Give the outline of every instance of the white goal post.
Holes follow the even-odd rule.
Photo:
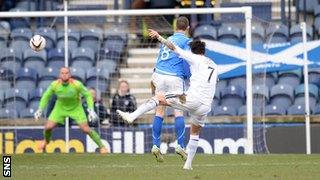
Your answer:
[[[246,54],[247,58],[246,65],[246,86],[247,118],[247,131],[248,153],[253,155],[253,114],[252,110],[253,106],[252,89],[252,60],[251,55],[252,45],[251,38],[252,16],[252,7],[236,7],[234,8],[201,8],[179,9],[157,9],[135,10],[101,10],[79,11],[68,11],[66,7],[64,11],[50,11],[16,12],[0,12],[0,18],[28,17],[65,17],[64,29],[67,29],[67,17],[76,16],[110,16],[119,15],[123,16],[156,15],[167,15],[200,14],[227,13],[242,13],[245,15],[246,27],[245,29],[246,33]],[[65,49],[67,50],[68,44],[67,46],[68,40],[66,35],[65,38]],[[70,127],[66,126],[66,137],[69,132],[69,128]],[[66,55],[65,60],[65,64],[68,64],[68,58]],[[64,6],[67,7],[67,1],[64,1]],[[66,146],[68,153],[69,148]],[[66,138],[66,143],[69,140]]]

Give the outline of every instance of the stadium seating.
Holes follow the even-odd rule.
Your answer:
[[[89,87],[93,87],[101,91],[102,92],[106,92],[109,88],[109,82],[110,84],[109,77],[109,72],[107,69],[97,68],[90,68],[92,69],[88,69],[87,73],[86,86]]]
[[[305,109],[304,105],[300,105],[297,104],[290,106],[287,111],[287,114],[290,115],[304,115],[305,113]]]
[[[8,80],[1,80],[0,78],[0,85],[1,89],[7,89],[11,88],[11,82]]]
[[[215,28],[213,26],[209,25],[203,25],[196,27],[196,29],[194,30],[193,37],[196,38],[201,38],[215,40],[217,39],[217,32]]]
[[[0,108],[2,108],[2,106],[4,99],[4,92],[5,94],[4,90],[0,89]]]
[[[0,109],[0,119],[14,119],[18,118],[18,114],[16,110],[14,109],[6,108],[2,108],[4,109]]]
[[[289,33],[288,28],[287,26],[282,24],[277,24],[279,25],[271,26],[267,27],[266,32],[268,42],[273,43],[284,43],[288,41]]]
[[[320,86],[320,69],[318,68],[309,68],[308,75],[309,75],[309,79],[308,79],[310,84],[314,84],[318,86],[319,88]]]
[[[269,88],[266,86],[261,84],[259,85],[254,85],[252,88],[253,98],[254,102],[253,102],[255,106],[263,106],[267,104],[269,100]]]
[[[21,18],[10,18],[10,25],[12,29],[21,28],[25,28],[30,27],[30,18],[23,18],[19,17]],[[12,12],[19,12],[26,11],[28,10],[23,8],[25,7],[20,7],[22,8],[13,8],[9,10]]]
[[[235,108],[233,109],[237,109],[240,107],[244,104],[245,90],[238,86],[229,86],[225,88],[224,88],[221,93],[221,100],[220,102],[222,106],[227,106]]]
[[[84,83],[86,79],[85,75],[86,75],[84,70],[80,68],[72,68],[70,69],[71,71],[72,77],[82,82],[83,83]]]
[[[245,105],[243,106],[241,106],[238,110],[238,114],[239,116],[243,116],[247,115],[247,106]],[[261,116],[262,114],[261,109],[259,107],[253,106],[253,115],[256,116]]]
[[[37,71],[31,68],[26,68],[26,67],[18,70],[14,87],[20,89],[24,89],[30,92],[32,90],[36,88],[37,76]]]
[[[260,24],[253,24],[252,27],[252,43],[255,44],[261,44],[265,43],[265,31],[264,27]],[[245,29],[243,29],[242,32],[242,40],[245,44]]]
[[[301,80],[301,75],[302,77],[301,70],[302,69],[297,69],[299,70],[285,71],[280,71],[278,74],[278,84],[287,84],[293,87],[294,88],[300,84]]]
[[[218,39],[221,43],[222,42],[230,44],[238,44],[240,41],[241,36],[241,32],[240,28],[237,27],[229,24],[222,24],[222,25],[218,30]]]
[[[319,90],[317,86],[313,84],[309,84],[309,104],[312,109],[316,104],[317,100],[319,97]],[[305,99],[304,95],[305,93],[304,84],[301,84],[295,88],[295,99],[294,104],[300,105],[304,105],[305,103]]]
[[[82,47],[91,48],[93,51],[94,52],[98,51],[100,48],[101,43],[103,36],[103,30],[100,28],[94,27],[96,28],[84,29],[81,31],[80,40],[80,46]]]
[[[294,90],[292,87],[292,86],[284,84],[280,84],[276,85],[271,88],[270,97],[270,105],[275,105],[280,107],[280,106],[286,109],[290,107],[292,104],[294,97]]]
[[[39,70],[44,69],[46,64],[47,54],[45,50],[37,52],[33,51],[33,50],[29,48],[24,51],[24,52],[23,66],[25,67],[37,69]]]
[[[117,68],[117,63],[114,61],[110,59],[103,59],[98,61],[96,66],[101,68],[106,69],[111,73],[115,73]]]
[[[59,73],[59,69],[54,69],[50,67],[44,69],[43,70],[40,74],[39,77],[38,85],[38,88],[47,89],[47,88],[53,80],[54,80],[58,77]]]
[[[22,48],[19,50],[23,50],[28,48],[29,46],[29,42],[33,34],[31,30],[32,29],[26,28],[19,28],[12,30],[12,31],[10,35],[11,40],[12,39],[10,46],[11,47],[18,48]]]
[[[13,81],[12,80],[14,79],[14,75],[13,71],[12,71],[9,69],[4,68],[0,68],[0,79],[5,80]]]
[[[246,89],[246,77],[244,76],[240,76],[232,78],[228,81],[229,86],[230,85],[237,86],[239,86],[244,89]]]
[[[47,67],[50,67],[54,69],[61,69],[59,68],[64,67],[65,63],[64,52],[63,48],[53,48],[55,49],[51,49],[48,51],[47,62]]]
[[[14,109],[23,109],[27,106],[28,98],[28,94],[27,90],[23,89],[12,88],[5,91],[4,106],[5,108]]]
[[[282,115],[286,115],[286,110],[283,106],[273,105],[267,105],[265,108],[265,115],[269,116],[272,115],[278,115],[278,116]]]
[[[29,108],[24,108],[26,109],[22,109],[19,114],[20,118],[33,118],[34,116],[34,114],[37,109]]]
[[[77,48],[80,40],[80,32],[78,30],[72,29],[68,29],[68,46],[70,50]],[[65,49],[64,48],[64,31],[60,30],[58,30],[57,37],[57,48]]]
[[[294,44],[297,43],[299,43],[303,41],[302,36],[302,31],[300,23],[295,25],[290,28],[290,42]],[[307,25],[306,27],[307,29],[306,28],[307,36],[307,41],[309,41],[313,39],[313,29],[312,27]]]
[[[215,108],[214,111],[214,116],[235,116],[237,115],[237,111],[234,107],[226,106],[219,106]]]
[[[275,75],[273,73],[269,73],[263,74],[257,73],[259,74],[254,74],[253,79],[253,84],[256,85],[264,84],[269,88],[270,88],[275,85],[276,79]]]
[[[82,47],[81,48],[77,48],[72,51],[71,54],[71,66],[77,68],[87,69],[93,67],[94,59],[95,59],[95,55],[94,51],[90,48],[86,48]]]
[[[5,48],[1,50],[0,50],[1,52],[0,57],[1,67],[12,71],[13,72],[17,72],[17,70],[21,67],[22,59],[22,53],[20,48],[20,50],[16,48]]]

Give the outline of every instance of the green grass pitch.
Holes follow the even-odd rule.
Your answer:
[[[197,154],[193,163],[193,171],[182,170],[183,162],[177,155],[165,155],[165,163],[157,163],[151,154],[139,155],[115,154],[102,155],[98,154],[25,154],[23,155],[12,155],[12,177],[15,179],[75,179],[95,179],[126,180],[137,179],[142,180],[149,179],[153,180],[190,179],[196,180],[219,179],[302,179],[320,179],[320,155],[293,155],[295,154],[285,155],[209,155]]]

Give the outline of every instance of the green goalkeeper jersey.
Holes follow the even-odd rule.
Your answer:
[[[88,105],[88,109],[93,109],[93,99],[90,93],[87,89],[80,81],[73,79],[69,79],[69,83],[63,83],[63,81],[59,79],[54,81],[53,81],[48,88],[44,93],[40,101],[39,108],[43,111],[47,105],[49,100],[54,93],[57,97],[57,100],[55,106],[58,106],[64,110],[72,110],[81,105],[81,96],[84,96]]]

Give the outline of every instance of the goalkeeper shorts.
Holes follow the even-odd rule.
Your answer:
[[[64,109],[60,106],[55,106],[49,116],[48,120],[51,121],[55,122],[59,124],[64,124],[66,116],[67,117],[69,117],[73,119],[78,124],[86,123],[87,122],[87,118],[84,109],[81,104],[74,108],[75,109],[67,110]]]

